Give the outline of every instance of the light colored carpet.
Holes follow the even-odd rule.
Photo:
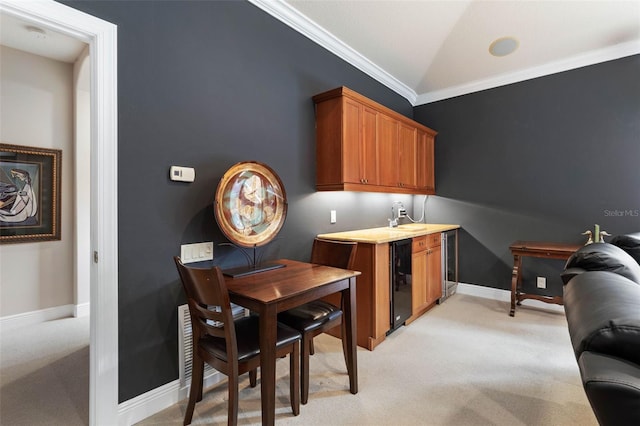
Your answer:
[[[582,426],[597,425],[581,385],[578,368],[572,351],[563,311],[522,306],[513,318],[508,316],[509,306],[506,302],[458,293],[411,324],[396,331],[372,352],[358,348],[359,394],[353,395],[348,392],[348,379],[339,340],[327,335],[316,337],[316,354],[311,358],[310,395],[308,404],[302,406],[300,416],[292,416],[288,394],[288,359],[279,359],[277,365],[276,422],[281,425],[543,425],[578,425]],[[227,402],[226,380],[207,390],[202,401],[196,405],[193,424],[226,424]],[[239,424],[261,424],[259,387],[251,389],[246,374],[241,382]],[[182,423],[187,400],[142,421],[138,425],[177,425]]]
[[[24,425],[87,425],[89,420],[89,316],[81,318],[67,318],[12,330],[3,330],[0,342],[0,424],[13,426]]]

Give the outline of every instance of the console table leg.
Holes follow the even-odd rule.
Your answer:
[[[521,258],[518,254],[514,254],[514,265],[512,273],[511,292],[511,305],[509,314],[512,318],[515,314],[516,305],[517,299],[517,287],[519,283],[520,277],[521,262]]]

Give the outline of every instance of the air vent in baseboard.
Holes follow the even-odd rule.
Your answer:
[[[178,306],[178,315],[179,359],[180,387],[184,388],[190,385],[192,372],[192,360],[193,340],[191,323],[188,304]],[[235,319],[245,316],[246,312],[245,308],[232,304],[232,311]],[[219,373],[205,362],[204,376],[205,382],[209,377]]]

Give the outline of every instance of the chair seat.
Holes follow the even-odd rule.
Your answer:
[[[342,315],[342,311],[337,307],[330,303],[320,300],[316,300],[278,314],[278,321],[302,332],[308,332],[320,327],[327,322],[334,320]]]
[[[259,316],[249,316],[234,321],[237,341],[238,361],[242,362],[260,354],[259,343]],[[200,339],[200,345],[204,350],[225,361],[227,360],[225,339],[211,336],[206,336]],[[276,348],[280,348],[291,344],[295,341],[301,339],[301,334],[293,328],[283,324],[278,324],[277,331]]]

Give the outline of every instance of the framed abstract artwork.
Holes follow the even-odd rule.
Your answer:
[[[13,145],[1,143],[0,148],[0,243],[11,243],[60,240],[61,236],[60,227],[61,214],[60,208],[61,166],[62,150],[60,150]]]
[[[216,193],[214,210],[216,220],[221,230],[230,241],[242,247],[256,247],[266,244],[275,238],[285,221],[287,210],[287,203],[285,190],[278,176],[270,167],[258,162],[249,161],[235,164],[224,175],[219,183]]]

